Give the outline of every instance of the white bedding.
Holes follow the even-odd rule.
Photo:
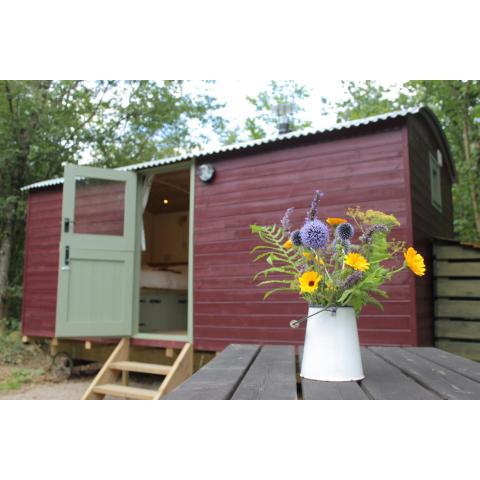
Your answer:
[[[140,283],[142,288],[168,289],[169,290],[188,290],[188,267],[184,265],[169,266],[167,270],[161,270],[143,266],[141,272]]]

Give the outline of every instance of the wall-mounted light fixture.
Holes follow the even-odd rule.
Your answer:
[[[210,182],[213,178],[215,174],[215,168],[210,164],[201,164],[197,169],[197,174],[201,181],[205,183],[206,183]]]

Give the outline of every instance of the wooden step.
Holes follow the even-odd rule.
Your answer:
[[[139,362],[127,361],[118,361],[110,363],[110,368],[113,370],[125,371],[143,373],[158,375],[166,375],[171,371],[171,366],[167,365],[155,364]]]
[[[114,384],[105,384],[93,387],[93,392],[100,394],[103,394],[118,397],[141,400],[151,400],[155,398],[157,392],[152,390],[145,389],[126,386]]]

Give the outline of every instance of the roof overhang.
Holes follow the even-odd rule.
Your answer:
[[[310,128],[250,141],[199,151],[195,151],[173,157],[152,160],[148,162],[130,165],[117,168],[122,171],[141,171],[174,163],[208,157],[224,153],[240,151],[250,151],[265,145],[279,145],[292,142],[296,139],[320,139],[327,134],[352,130],[362,127],[390,122],[396,119],[407,118],[408,116],[421,115],[425,120],[443,148],[452,177],[456,177],[448,143],[436,116],[428,107],[415,107],[402,110],[345,122],[338,123],[328,127],[319,129]],[[21,191],[44,188],[62,184],[64,178],[57,178],[39,182],[23,187]]]

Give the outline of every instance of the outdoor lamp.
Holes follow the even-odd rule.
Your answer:
[[[212,164],[203,164],[198,167],[197,172],[198,177],[199,177],[202,182],[206,183],[210,182],[213,178],[215,174],[215,169]]]

